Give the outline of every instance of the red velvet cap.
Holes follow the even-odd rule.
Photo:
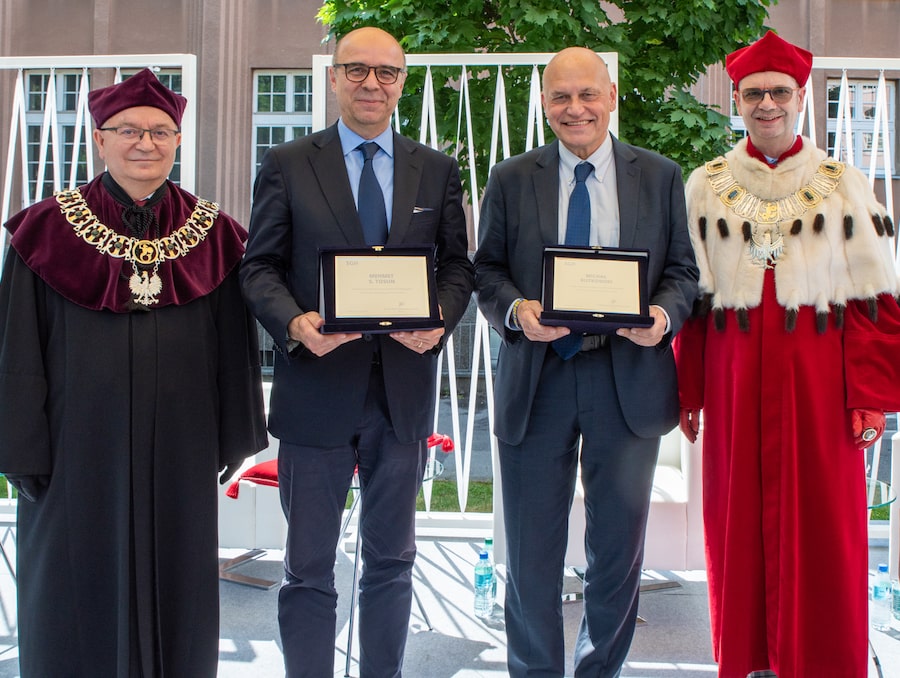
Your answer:
[[[736,87],[744,77],[753,73],[769,71],[784,73],[793,77],[801,88],[805,86],[811,70],[813,57],[812,53],[786,41],[773,32],[769,30],[765,36],[748,46],[729,54],[726,58],[726,69]]]
[[[100,127],[114,115],[127,108],[146,106],[158,108],[168,114],[179,128],[187,101],[186,98],[165,87],[151,70],[147,68],[117,84],[88,92],[88,106],[96,127]]]

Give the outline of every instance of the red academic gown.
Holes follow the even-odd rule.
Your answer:
[[[864,407],[894,411],[900,406],[900,376],[895,358],[900,347],[900,308],[889,293],[878,296],[878,323],[871,320],[864,300],[849,300],[841,328],[832,313],[823,332],[818,331],[815,306],[800,305],[794,330],[786,330],[786,310],[776,297],[776,276],[771,269],[765,272],[759,304],[746,310],[747,325],[741,330],[735,308],[718,309],[725,327],[716,329],[713,313],[689,320],[675,340],[682,408],[703,409],[703,505],[713,650],[722,678],[744,678],[752,670],[771,669],[781,678],[864,678],[867,674],[867,532],[864,454],[854,446],[850,420],[852,407]],[[695,248],[709,246],[708,238],[695,240]]]
[[[14,216],[7,225],[13,236],[0,284],[0,472],[49,476],[49,487],[35,504],[20,497],[18,511],[18,607],[20,668],[23,676],[213,678],[218,662],[217,472],[224,464],[234,463],[266,446],[255,324],[243,304],[236,276],[245,233],[237,223],[220,213],[204,240],[183,257],[165,262],[158,271],[163,286],[157,303],[142,309],[130,305],[130,263],[103,254],[75,234],[52,197]],[[169,193],[156,207],[162,237],[183,224],[197,202],[194,197],[169,183]],[[96,179],[82,189],[89,206],[103,224],[121,232],[122,208]]]

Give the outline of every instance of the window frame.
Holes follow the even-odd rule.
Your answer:
[[[29,69],[25,76],[25,126],[27,179],[31,196],[37,196],[37,172],[40,165],[40,139],[43,131],[47,94],[47,88],[51,73],[49,69]],[[73,160],[72,155],[76,117],[77,98],[83,73],[78,69],[61,69],[56,71],[56,97],[57,107],[56,116],[58,137],[61,145],[62,161],[60,176],[62,187],[67,186]],[[45,159],[45,172],[41,197],[47,197],[53,194],[52,147],[48,144]],[[83,139],[76,175],[76,185],[87,182],[87,149],[91,143],[90,139]],[[37,89],[33,89],[33,84],[37,84]],[[71,108],[66,107],[71,102]]]
[[[255,179],[263,156],[269,148],[312,133],[312,69],[254,69],[253,74],[253,84],[251,150],[251,186]],[[284,92],[262,91],[260,86],[262,78],[275,78],[284,76],[285,82]],[[283,97],[284,110],[269,110],[259,111],[261,98],[266,96],[273,97]],[[261,130],[269,131],[269,142],[259,142],[259,134]],[[305,109],[297,110],[297,103],[305,103]],[[278,140],[272,141],[273,136]]]

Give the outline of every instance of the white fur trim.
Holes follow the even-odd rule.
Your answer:
[[[876,235],[871,215],[885,216],[885,209],[877,202],[865,176],[858,169],[847,166],[836,190],[826,200],[803,215],[800,235],[791,235],[792,222],[782,222],[779,226],[785,238],[785,250],[775,265],[776,296],[780,304],[789,309],[797,309],[803,305],[812,305],[824,313],[830,304],[844,304],[850,299],[867,299],[882,293],[900,295],[900,286],[893,263],[890,237]],[[686,185],[686,194],[690,233],[700,271],[700,290],[713,296],[713,308],[754,308],[760,303],[765,270],[752,262],[743,234],[744,220],[729,210],[709,186],[705,167],[700,167],[691,174]],[[746,154],[746,138],[725,156],[736,181],[758,197],[777,199],[796,191],[809,182],[825,154],[805,138],[802,151],[771,168]],[[844,232],[844,218],[849,215],[853,221],[852,237],[847,241]],[[824,216],[824,227],[821,233],[813,232],[813,223],[817,214]],[[727,223],[728,236],[723,238],[716,224],[722,218]],[[699,219],[706,217],[706,239],[700,238]]]

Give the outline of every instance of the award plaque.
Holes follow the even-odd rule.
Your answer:
[[[438,307],[434,267],[434,248],[429,246],[415,247],[382,247],[351,249],[328,248],[320,250],[319,311],[325,322],[321,329],[322,333],[383,333],[431,329],[443,326]]]
[[[543,311],[540,318],[541,324],[567,327],[574,331],[595,334],[613,333],[619,327],[652,327],[653,319],[649,314],[647,279],[649,251],[591,247],[558,247],[545,247],[543,258]]]

